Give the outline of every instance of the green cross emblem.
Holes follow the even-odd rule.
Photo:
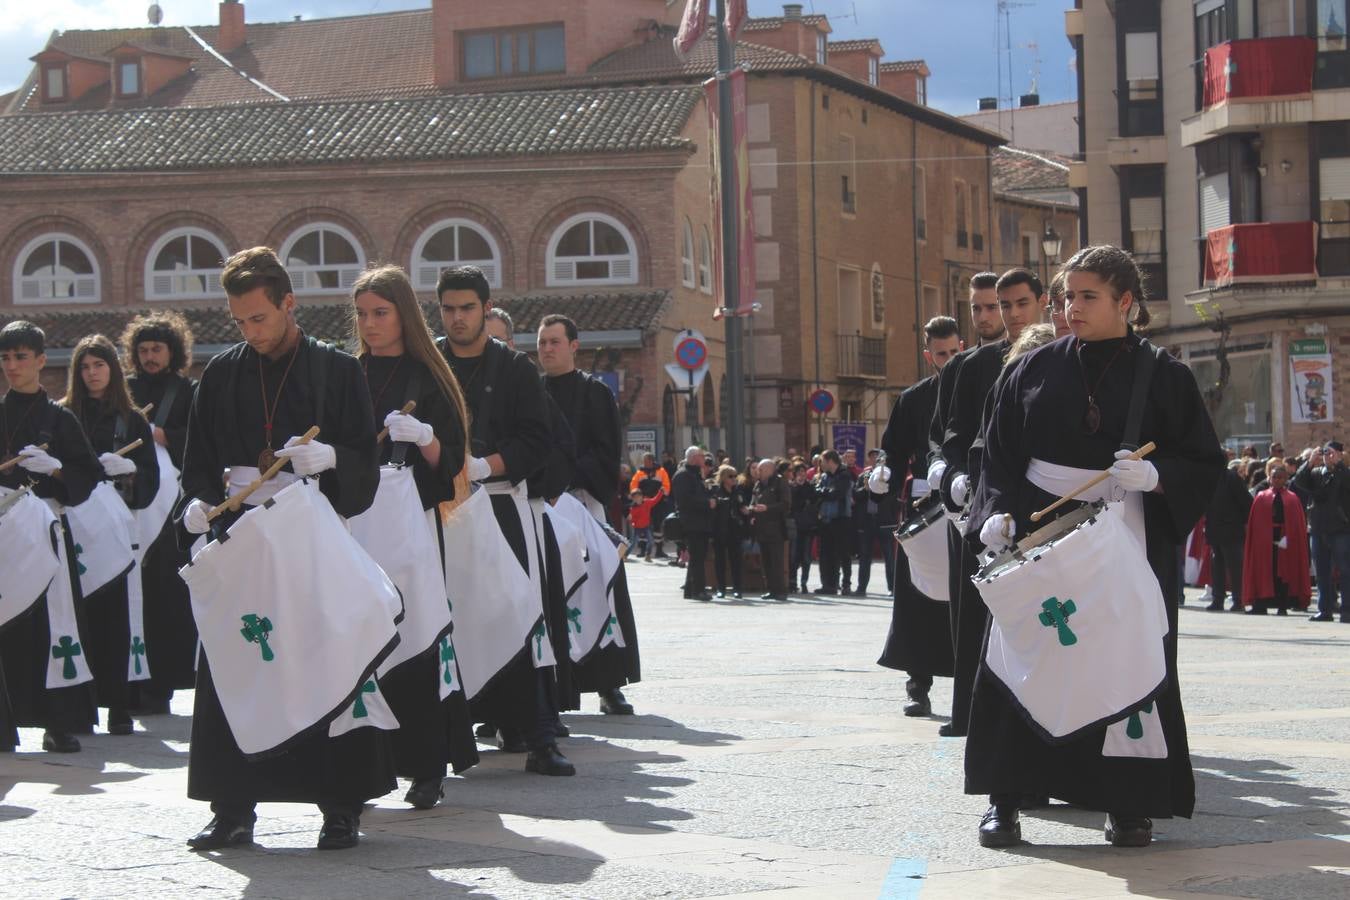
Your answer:
[[[78,543],[74,543],[74,550],[76,558],[76,563],[78,574],[82,575],[86,573],[87,567],[79,560],[84,551],[82,545]]]
[[[370,679],[362,685],[361,692],[357,694],[354,703],[353,719],[364,718],[368,716],[368,711],[363,701],[363,694],[368,693],[374,693],[378,690],[374,679]]]
[[[51,648],[53,659],[63,659],[62,675],[65,680],[74,680],[78,675],[74,658],[82,654],[81,645],[68,635],[62,635],[58,643]]]
[[[1077,637],[1068,625],[1068,618],[1076,612],[1076,606],[1073,600],[1067,600],[1062,603],[1053,596],[1042,603],[1043,612],[1038,614],[1038,619],[1043,626],[1056,628],[1059,642],[1063,646],[1071,646],[1077,642]]]
[[[274,654],[268,642],[268,638],[273,628],[269,618],[260,616],[256,614],[247,614],[241,617],[245,626],[240,632],[247,642],[260,644],[261,654],[263,662],[269,662],[274,660]]]
[[[571,625],[574,626],[578,635],[583,631],[580,622],[581,611],[577,608],[569,606],[567,609],[567,617]]]
[[[451,640],[448,636],[442,640],[440,647],[440,660],[445,666],[443,677],[446,684],[454,684],[453,665],[456,658],[454,647]]]
[[[614,615],[610,615],[605,626],[605,634],[608,636],[612,636],[614,632],[613,629],[616,624],[617,626],[617,620]]]
[[[542,620],[536,627],[532,634],[536,644],[536,660],[542,660],[542,642],[546,633]]]
[[[145,644],[140,636],[133,636],[130,651],[133,656],[134,668],[134,673],[140,675],[142,671],[141,656],[145,655],[146,651]]]
[[[1126,733],[1127,737],[1133,740],[1143,739],[1144,731],[1140,713],[1153,713],[1153,703],[1151,702],[1130,715],[1127,722]]]

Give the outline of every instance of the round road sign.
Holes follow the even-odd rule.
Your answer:
[[[816,390],[811,393],[808,399],[809,406],[817,413],[823,415],[827,414],[833,409],[835,401],[833,396],[829,391],[822,388]]]
[[[679,342],[674,350],[677,363],[686,370],[691,371],[697,370],[707,362],[707,348],[703,341],[695,337],[687,337]]]

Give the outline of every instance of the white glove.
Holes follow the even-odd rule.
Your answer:
[[[951,493],[953,502],[958,506],[965,507],[969,501],[970,485],[970,480],[968,475],[964,474],[959,474],[952,480]]]
[[[432,426],[400,411],[392,411],[385,417],[384,424],[389,430],[389,436],[392,441],[413,443],[420,447],[428,446],[434,439]]]
[[[875,494],[882,495],[889,493],[889,481],[891,477],[891,471],[888,467],[882,466],[875,466],[869,476],[867,484],[870,491]]]
[[[194,499],[187,505],[182,518],[183,526],[190,534],[204,534],[209,530],[210,522],[208,515],[211,509],[210,505],[199,499]]]
[[[486,459],[477,457],[470,457],[466,465],[466,469],[468,477],[471,481],[478,482],[491,477],[491,468]]]
[[[985,521],[980,532],[980,541],[991,551],[998,552],[1010,547],[1013,543],[1014,522],[1012,516],[1008,514],[994,514]]]
[[[111,452],[100,454],[99,460],[106,475],[110,477],[115,477],[127,475],[134,475],[136,471],[136,465],[132,460]]]
[[[930,493],[939,490],[944,475],[947,467],[945,461],[938,459],[929,467],[927,478]]]
[[[289,459],[295,474],[304,477],[315,475],[336,467],[336,452],[332,445],[313,440],[305,444],[298,443],[300,437],[296,436],[289,439],[282,450],[277,451],[275,455],[280,459]]]
[[[1287,536],[1284,536],[1274,543],[1280,549],[1288,549],[1289,543]]]
[[[1122,449],[1115,452],[1116,461],[1109,470],[1111,475],[1121,487],[1128,491],[1150,492],[1158,485],[1159,473],[1153,464],[1145,460],[1132,460],[1127,458],[1132,452]]]
[[[20,460],[18,464],[21,468],[39,475],[51,475],[62,468],[62,463],[43,450],[33,445],[29,445],[19,451]]]

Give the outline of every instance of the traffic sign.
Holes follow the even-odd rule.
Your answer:
[[[707,347],[700,336],[690,336],[682,337],[675,349],[675,357],[679,365],[686,370],[691,371],[697,370],[707,362],[708,352]]]
[[[816,390],[811,393],[808,399],[809,406],[817,413],[823,415],[827,414],[833,409],[835,402],[834,398],[831,392],[822,388]]]

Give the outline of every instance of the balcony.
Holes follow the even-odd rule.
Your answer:
[[[1201,112],[1182,120],[1182,145],[1190,146],[1223,134],[1272,126],[1303,123],[1314,120],[1313,76],[1317,58],[1317,41],[1312,37],[1292,36],[1228,41],[1207,49],[1201,62]]]
[[[1212,230],[1207,233],[1203,275],[1206,288],[1218,290],[1244,285],[1276,285],[1314,282],[1317,278],[1317,223],[1310,221],[1236,224]]]
[[[887,374],[886,367],[886,344],[884,338],[876,338],[859,335],[838,335],[838,360],[837,373],[839,378],[870,378],[885,379]]]

